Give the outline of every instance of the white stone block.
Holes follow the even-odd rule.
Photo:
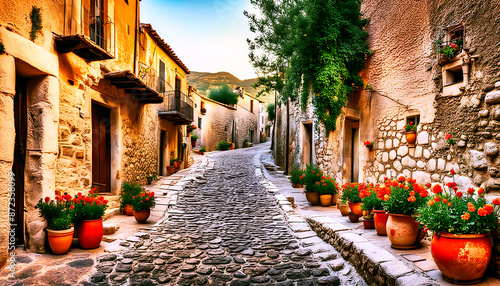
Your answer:
[[[436,160],[434,159],[430,159],[427,164],[428,165],[428,169],[431,173],[432,172],[436,171]]]
[[[383,162],[387,162],[389,160],[388,155],[388,153],[387,152],[383,152],[382,155],[382,160]]]
[[[423,161],[417,161],[417,167],[422,169],[425,168],[426,165],[425,164]]]
[[[432,182],[439,182],[439,184],[441,180],[440,179],[440,175],[438,174],[434,174],[431,176]]]
[[[397,155],[402,156],[406,156],[408,153],[408,147],[406,146],[400,146],[397,151]]]
[[[0,55],[0,92],[11,94],[15,94],[16,74],[15,60],[12,56],[5,54]]]
[[[416,146],[415,151],[414,157],[417,158],[421,157],[422,155],[423,148],[420,146]]]
[[[445,170],[445,166],[446,162],[444,159],[439,158],[438,161],[437,167],[439,171],[443,171]]]
[[[402,169],[402,165],[400,161],[395,161],[393,164],[394,168],[398,171],[401,171]]]
[[[419,132],[417,135],[417,144],[422,145],[427,145],[429,142],[429,136],[428,132],[424,131],[423,132]]]
[[[431,175],[428,173],[420,171],[416,171],[414,172],[413,173],[412,178],[415,179],[418,184],[424,185],[428,183],[431,183]]]
[[[400,140],[396,138],[394,139],[393,140],[393,145],[394,147],[398,147],[400,143]]]
[[[395,150],[392,150],[389,152],[389,156],[390,160],[394,160],[397,156],[397,154]]]
[[[385,147],[388,149],[391,149],[392,147],[392,141],[391,139],[387,139],[385,143]]]
[[[408,166],[406,167],[414,168],[416,165],[416,161],[412,159],[408,156],[404,156],[406,157],[403,157],[402,162],[403,166]]]
[[[424,149],[423,153],[424,157],[424,158],[429,159],[431,155],[430,151],[428,149]]]

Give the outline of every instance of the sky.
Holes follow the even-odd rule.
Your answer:
[[[243,14],[244,10],[253,11],[249,0],[141,0],[140,5],[140,19],[142,23],[150,23],[158,33],[173,49],[190,71],[211,72],[227,71],[242,80],[257,77],[252,66],[249,61],[248,55],[249,51],[246,39],[253,38],[253,34],[249,31],[247,18]]]

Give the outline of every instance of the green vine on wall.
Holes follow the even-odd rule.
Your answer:
[[[0,42],[0,55],[5,54],[5,48],[4,44]]]
[[[336,129],[336,121],[347,101],[350,93],[356,88],[364,88],[364,83],[358,74],[363,70],[366,57],[372,54],[366,42],[368,34],[364,29],[369,20],[361,18],[360,8],[361,0],[291,0],[284,1],[259,0],[251,0],[252,4],[261,11],[261,16],[246,13],[250,23],[250,30],[257,34],[254,40],[247,40],[251,51],[250,60],[260,75],[258,83],[269,89],[279,90],[282,102],[289,98],[296,101],[300,97],[301,106],[305,110],[312,89],[313,103],[317,117],[325,126],[327,132]],[[254,51],[262,51],[261,56]]]
[[[30,33],[30,37],[32,41],[36,39],[37,34],[42,28],[41,9],[35,6],[33,6],[30,14],[30,18],[32,23],[32,25]]]

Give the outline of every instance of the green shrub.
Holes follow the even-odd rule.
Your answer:
[[[274,103],[270,103],[267,105],[267,109],[268,119],[270,121],[274,121],[276,116],[275,111],[275,105]]]
[[[305,184],[305,173],[306,171],[302,169],[298,166],[294,166],[290,173],[291,177],[291,182],[293,185],[300,184]]]
[[[128,204],[133,204],[133,196],[137,196],[142,190],[142,187],[136,182],[130,182],[126,181],[122,183],[120,197],[120,208],[126,207],[124,206]]]
[[[196,134],[192,134],[194,135],[191,135],[191,141],[195,141],[199,138]]]
[[[230,150],[230,149],[232,145],[232,143],[226,141],[223,141],[219,142],[216,146],[216,150],[222,150],[220,151]]]
[[[202,152],[206,152],[206,147],[204,146],[202,146],[199,151]]]
[[[243,143],[243,147],[249,147],[250,145],[249,140],[248,139],[244,139]]]
[[[305,178],[304,178],[306,186],[305,185],[306,192],[318,192],[319,190],[318,186],[322,176],[322,171],[317,166],[313,165],[307,165],[306,168]]]
[[[209,98],[211,99],[222,103],[231,105],[232,104],[238,104],[239,94],[232,91],[227,84],[224,84],[223,86],[217,89],[211,89],[209,94]]]
[[[30,15],[32,25],[30,33],[30,37],[32,41],[36,39],[37,34],[42,28],[41,9],[37,7],[33,6]]]

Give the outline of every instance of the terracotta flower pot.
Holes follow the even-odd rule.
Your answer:
[[[312,205],[319,205],[320,203],[320,194],[316,192],[308,192],[304,193],[306,194],[307,201]]]
[[[196,144],[197,140],[191,140],[192,149],[193,148],[197,147],[196,146]]]
[[[145,223],[149,217],[150,215],[150,210],[134,210],[134,216],[137,222],[140,223]]]
[[[126,204],[124,207],[124,211],[127,216],[132,216],[133,214],[133,205],[131,204]]]
[[[332,201],[331,203],[332,205],[336,205],[338,201],[338,194],[333,194],[332,197]]]
[[[386,224],[387,224],[388,216],[384,210],[374,210],[374,222],[376,231],[378,235],[385,236],[387,235]]]
[[[452,283],[459,284],[474,284],[480,282],[484,275],[490,260],[492,251],[492,245],[490,239],[484,234],[468,234],[458,235],[447,233],[438,233],[433,236],[431,244],[431,252],[435,262],[439,269],[447,280]]]
[[[360,217],[358,214],[350,212],[348,215],[350,221],[354,223],[359,221],[359,217]]]
[[[416,136],[416,131],[409,131],[411,132],[406,132],[405,136],[406,138],[407,144],[411,147],[415,146],[417,135]]]
[[[179,169],[182,161],[174,161],[174,167],[177,169]]]
[[[51,249],[53,253],[58,255],[67,253],[69,250],[73,241],[74,227],[70,227],[69,229],[63,230],[53,230],[48,228],[46,229],[49,243]]]
[[[202,151],[198,152],[201,154],[199,155],[203,155],[202,156],[206,153]]]
[[[358,216],[362,216],[363,215],[362,212],[361,203],[354,203],[348,202],[349,206],[351,212],[357,214]]]
[[[332,199],[332,195],[328,194],[324,194],[320,195],[321,206],[322,205],[324,207],[329,207],[331,205]]]
[[[388,237],[391,243],[391,247],[397,249],[414,249],[419,247],[419,237],[420,233],[418,224],[413,217],[409,215],[393,214],[388,214],[389,217],[386,225],[386,229]]]
[[[86,249],[90,249],[99,247],[103,236],[103,225],[102,218],[94,220],[85,220],[81,221],[78,227],[78,233],[79,243],[82,248]]]
[[[235,148],[235,143],[231,143],[231,145],[230,150],[234,150]]]
[[[175,173],[175,166],[167,166],[166,168],[168,173],[171,174]]]
[[[375,224],[373,219],[369,220],[367,219],[363,219],[363,223],[364,229],[375,229]]]
[[[304,186],[301,184],[293,184],[292,187],[295,188],[301,188]]]
[[[339,209],[342,215],[342,216],[346,216],[348,215],[350,211],[349,206],[348,204],[341,204],[343,203],[339,204]]]

